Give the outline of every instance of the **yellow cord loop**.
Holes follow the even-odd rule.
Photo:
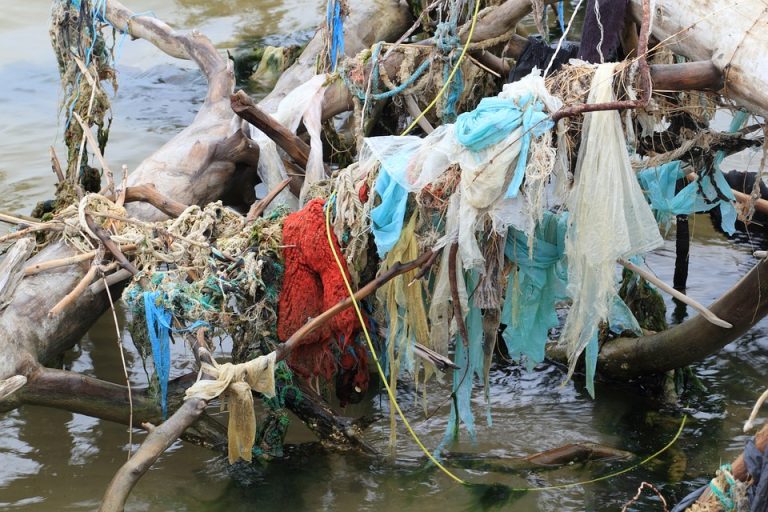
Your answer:
[[[418,123],[437,103],[444,94],[450,85],[464,58],[472,41],[480,7],[480,1],[476,0],[470,28],[467,39],[463,47],[460,55],[458,59],[437,95],[427,106],[401,134],[401,136],[407,135]]]

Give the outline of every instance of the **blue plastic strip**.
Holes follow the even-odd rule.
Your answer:
[[[147,329],[150,340],[153,360],[161,391],[161,406],[163,418],[167,418],[167,389],[170,371],[170,348],[169,344],[171,313],[162,306],[159,292],[143,292]]]

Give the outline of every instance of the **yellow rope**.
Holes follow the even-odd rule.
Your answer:
[[[391,403],[402,420],[406,428],[418,446],[433,463],[448,476],[458,483],[467,485],[468,483],[457,476],[442,465],[428,450],[423,444],[413,429],[399,406],[393,391],[388,383],[378,358],[359,306],[340,259],[333,242],[331,233],[330,220],[331,205],[335,197],[335,192],[326,204],[325,223],[327,239],[332,253],[343,279],[348,293],[351,299],[360,324],[380,377],[389,397]]]
[[[427,107],[420,112],[420,113],[406,129],[401,134],[401,136],[407,135],[418,123],[437,103],[450,85],[462,62],[466,54],[471,43],[475,28],[481,1],[476,0],[472,19],[468,36],[461,53],[456,63],[452,69],[448,77],[437,95]]]
[[[406,428],[416,443],[432,463],[455,482],[465,485],[476,485],[460,478],[440,463],[427,449],[421,441],[402,411],[393,392],[386,378],[378,358],[358,303],[333,242],[330,224],[330,216],[332,204],[335,200],[335,193],[333,193],[325,205],[325,224],[327,240],[330,248],[340,272],[359,321],[369,349],[376,365],[377,371],[386,390],[391,403],[402,420]],[[629,472],[645,464],[670,448],[679,439],[687,420],[687,415],[684,415],[677,431],[672,440],[659,450],[637,463],[621,470],[589,480],[552,486],[520,488],[510,488],[514,492],[538,492],[562,489],[589,484],[609,479]]]

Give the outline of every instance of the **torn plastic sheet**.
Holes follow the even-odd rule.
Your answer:
[[[508,260],[517,263],[518,271],[509,276],[502,314],[502,322],[507,325],[502,334],[511,358],[516,360],[519,354],[525,355],[528,370],[544,360],[545,352],[549,329],[557,327],[559,322],[555,307],[556,303],[566,299],[566,285],[567,273],[564,260],[567,213],[556,215],[545,211],[543,221],[536,227],[533,248],[529,248],[527,233],[514,229],[510,229],[506,240],[505,254]]]
[[[322,102],[326,75],[316,75],[283,98],[274,113],[270,113],[274,119],[294,133],[295,133],[302,119],[310,136],[310,151],[302,194],[312,184],[324,176],[322,145],[320,138],[320,123]],[[289,176],[286,170],[276,144],[265,134],[250,123],[250,137],[258,144],[260,151],[258,166],[258,173],[268,190],[272,190]],[[290,191],[284,190],[270,206],[270,210],[282,204],[294,210],[298,209],[299,203]]]
[[[676,182],[685,176],[681,161],[673,161],[657,167],[648,168],[638,173],[638,179],[642,187],[647,194],[658,221],[666,231],[676,215],[706,212],[718,207],[721,214],[721,229],[730,235],[734,234],[737,215],[732,201],[736,201],[729,184],[718,165],[714,165],[711,172],[702,173],[698,180],[692,182],[676,193]]]
[[[434,248],[439,248],[458,238],[464,269],[481,269],[485,262],[476,240],[476,232],[483,227],[485,216],[490,215],[494,228],[503,233],[510,225],[531,234],[533,225],[522,207],[515,207],[507,202],[515,200],[526,170],[529,147],[533,138],[541,135],[553,126],[542,109],[558,109],[562,103],[548,93],[541,76],[533,74],[516,83],[507,85],[498,97],[484,99],[476,110],[462,115],[456,125],[446,123],[423,139],[415,137],[385,137],[367,138],[360,156],[361,165],[371,159],[379,160],[382,167],[375,188],[382,201],[372,212],[374,238],[381,258],[393,247],[402,228],[408,192],[417,192],[440,177],[451,166],[458,165],[461,170],[460,186],[454,195],[460,198],[459,215]],[[471,148],[461,144],[460,139],[469,144]]]
[[[566,254],[568,261],[568,293],[573,303],[562,332],[562,339],[566,343],[569,363],[568,378],[572,375],[580,355],[594,337],[600,323],[608,319],[617,289],[615,282],[616,259],[645,253],[664,244],[655,219],[630,164],[621,120],[617,111],[590,112],[585,115],[575,177],[575,183],[567,202],[570,214],[566,243]],[[615,100],[613,80],[616,63],[599,65],[592,80],[588,103],[603,103]]]

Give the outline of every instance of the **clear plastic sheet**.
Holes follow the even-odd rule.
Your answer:
[[[607,320],[613,299],[616,294],[615,273],[616,260],[620,257],[627,258],[650,251],[663,243],[656,221],[631,167],[618,111],[586,113],[582,130],[582,139],[577,162],[574,187],[566,204],[570,213],[566,247],[568,262],[568,294],[574,301],[563,330],[562,339],[568,344],[569,378],[573,372],[579,356],[594,337],[600,322]],[[602,103],[614,100],[613,79],[616,63],[599,65],[593,78],[588,103]]]

